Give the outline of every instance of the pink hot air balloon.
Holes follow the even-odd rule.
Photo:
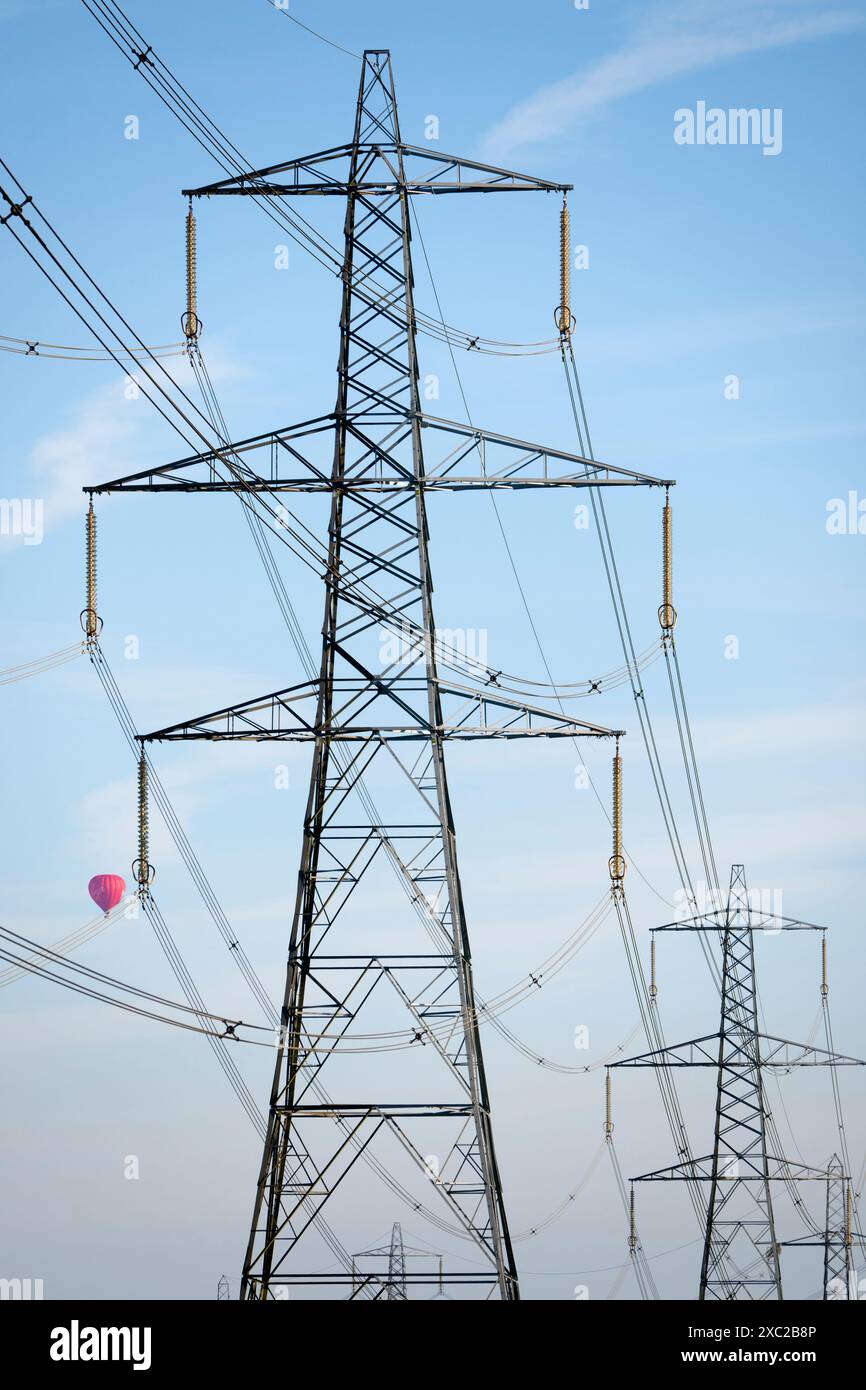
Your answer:
[[[91,897],[107,916],[123,897],[126,889],[126,884],[122,877],[112,874],[95,875],[88,884],[88,890]]]

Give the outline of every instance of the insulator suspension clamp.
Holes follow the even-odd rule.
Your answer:
[[[614,884],[619,884],[624,880],[626,869],[626,863],[623,855],[615,855],[610,858],[608,862],[609,873]]]
[[[576,319],[567,306],[561,305],[554,311],[554,321],[557,329],[563,337],[570,337],[576,325]]]
[[[194,340],[198,338],[202,332],[203,326],[202,322],[195,313],[191,314],[187,311],[181,315],[181,327],[185,337],[190,340]]]
[[[85,608],[80,613],[79,618],[81,627],[85,634],[89,638],[95,638],[102,630],[103,626],[103,622],[94,609],[90,608]]]
[[[132,865],[132,877],[142,890],[154,881],[156,874],[155,867],[149,863],[142,865],[142,861],[137,858]]]

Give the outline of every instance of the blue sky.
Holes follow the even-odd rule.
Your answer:
[[[866,1052],[858,993],[843,984],[863,975],[863,535],[828,535],[827,502],[866,492],[863,465],[862,65],[865,18],[856,3],[606,3],[370,5],[294,3],[291,12],[351,50],[386,45],[393,51],[404,139],[422,144],[426,116],[439,117],[440,147],[572,183],[572,241],[589,248],[589,268],[572,274],[575,342],[597,455],[614,463],[674,479],[677,638],[719,863],[744,860],[753,885],[783,891],[785,912],[830,926],[835,1040],[843,1052]],[[46,1278],[46,1294],[212,1296],[220,1272],[237,1275],[259,1155],[204,1044],[22,981],[3,991],[4,1103],[10,1116],[2,1200],[9,1274]],[[183,300],[183,188],[216,178],[216,169],[125,63],[78,2],[1,4],[3,158],[148,343],[177,342]],[[298,666],[231,499],[107,498],[99,505],[102,643],[141,730],[293,682]],[[43,544],[0,538],[6,600],[4,668],[74,642],[83,598],[82,487],[185,452],[144,400],[127,400],[115,366],[2,356],[4,497],[45,499]],[[83,662],[5,689],[3,924],[50,943],[91,916],[85,885],[94,872],[126,872],[133,855],[133,784],[128,755],[94,675]],[[456,749],[450,768],[479,990],[490,995],[526,973],[573,931],[607,886],[608,828],[591,793],[574,788],[575,749],[565,744]],[[236,439],[327,411],[333,404],[339,304],[336,281],[292,246],[288,272],[274,269],[276,229],[246,201],[214,201],[199,208],[201,344]],[[256,0],[130,3],[129,13],[163,60],[259,167],[349,139],[359,65]],[[305,789],[304,754],[191,746],[159,750],[155,759],[206,870],[264,980],[279,994]],[[558,285],[558,202],[539,197],[429,200],[420,222],[446,320],[486,337],[525,341],[549,338]],[[600,1139],[603,1076],[541,1073],[495,1038],[487,1044],[499,1152],[514,1229],[534,1225],[577,1183]],[[499,508],[543,647],[557,680],[591,677],[621,664],[595,537],[573,527],[574,497],[503,496]],[[431,548],[439,625],[485,631],[491,665],[545,678],[488,497],[434,498]],[[508,1018],[533,1049],[570,1063],[575,1026],[589,1026],[594,1061],[630,1034],[636,1018],[621,946],[610,922],[545,993]],[[518,1251],[528,1297],[570,1298],[577,1283],[606,1298],[625,1254],[625,1225],[606,1160],[564,1218]],[[475,423],[567,448],[575,444],[558,357],[482,358],[457,359]],[[626,727],[626,841],[654,892],[633,874],[629,892],[643,947],[677,889],[629,697],[619,690],[579,710],[604,725]],[[248,1007],[160,825],[155,828],[160,903],[206,999],[229,1011]],[[618,493],[609,509],[638,648],[657,635],[661,519],[657,493]],[[806,1037],[819,999],[816,944],[794,936],[764,942],[759,963],[771,1033]],[[4,335],[80,345],[85,332],[6,234],[0,240]],[[643,1240],[665,1294],[691,1293],[700,1253],[684,1193],[640,1193]],[[675,144],[675,112],[698,104],[782,111],[783,149]],[[662,1009],[669,1040],[711,1031],[714,1005],[692,942],[664,942]],[[617,1081],[617,1144],[627,1174],[673,1161],[650,1079]],[[114,927],[86,949],[88,964],[174,996],[178,988],[141,922]],[[828,1079],[791,1077],[783,1094],[795,1141],[816,1165],[834,1146]],[[662,666],[647,672],[647,692],[684,828],[689,815]],[[403,1214],[386,1192],[369,1212],[347,1212],[347,1243],[367,1249]],[[448,354],[424,340],[421,369],[441,377],[440,416],[464,418]],[[318,589],[287,557],[283,571],[313,646],[321,623]],[[842,1076],[855,1166],[866,1147],[862,1082]],[[701,1151],[711,1138],[706,1077],[683,1087]],[[798,1252],[785,1269],[793,1290],[810,1291],[817,1273]],[[246,1076],[264,1099],[271,1059],[242,1058]],[[586,750],[593,777],[607,790],[608,749]],[[416,256],[417,303],[432,313],[433,290]],[[334,239],[341,213],[327,206],[309,214]],[[122,1180],[126,1154],[141,1155],[141,1181]],[[289,790],[274,791],[274,764],[290,764]],[[128,115],[139,117],[140,139],[123,138]],[[418,1245],[437,1242],[404,1217]]]

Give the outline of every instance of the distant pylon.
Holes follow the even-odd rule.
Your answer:
[[[227,1277],[224,1273],[218,1281],[217,1296],[217,1301],[230,1301],[231,1296],[229,1282]]]
[[[714,1143],[699,1298],[732,1298],[738,1286],[751,1297],[782,1299],[782,1281],[772,1202],[766,1134],[766,1110],[762,1078],[752,926],[743,865],[732,868],[722,941],[723,968]],[[756,1250],[760,1261],[752,1279],[742,1276],[732,1285],[725,1265],[748,1268],[748,1259]],[[742,1213],[735,1215],[740,1196],[745,1197]]]
[[[411,1286],[425,1287],[434,1284],[439,1291],[436,1297],[448,1297],[443,1293],[444,1265],[443,1258],[434,1251],[406,1245],[400,1222],[394,1222],[389,1243],[359,1252],[352,1258],[353,1283],[352,1296],[357,1299],[360,1294],[371,1294],[376,1299],[391,1301],[407,1301]],[[435,1276],[429,1269],[408,1271],[409,1260],[419,1260],[428,1265],[433,1262],[437,1268]],[[379,1272],[379,1266],[387,1263],[387,1274]]]
[[[401,1226],[399,1222],[394,1222],[392,1232],[389,1260],[388,1287],[387,1300],[406,1299],[406,1273],[405,1256]]]
[[[755,931],[824,930],[811,924],[758,911],[750,906],[743,865],[733,865],[725,908],[678,923],[670,923],[654,930],[720,932],[723,960],[720,1025],[718,1032],[613,1064],[618,1067],[715,1067],[717,1078],[713,1154],[640,1176],[633,1181],[680,1181],[709,1184],[699,1300],[782,1299],[782,1282],[771,1187],[773,1181],[828,1181],[837,1174],[772,1154],[767,1143],[768,1114],[764,1095],[763,1070],[768,1067],[794,1068],[803,1065],[865,1065],[860,1060],[761,1033],[758,1024],[754,944]]]
[[[827,1301],[846,1301],[858,1298],[853,1259],[853,1239],[863,1239],[853,1228],[854,1203],[851,1184],[838,1155],[834,1154],[828,1164],[828,1174],[824,1230],[783,1242],[787,1247],[822,1247],[823,1253],[822,1300]]]
[[[828,1166],[834,1177],[827,1184],[823,1293],[824,1301],[835,1298],[849,1299],[851,1295],[851,1278],[853,1271],[852,1199],[850,1181],[845,1174],[839,1155],[834,1155]]]

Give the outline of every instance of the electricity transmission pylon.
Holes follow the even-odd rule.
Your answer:
[[[387,1292],[387,1300],[392,1301],[406,1299],[406,1255],[400,1222],[395,1222],[392,1228],[392,1234],[389,1253],[389,1260]]]
[[[384,1297],[386,1301],[403,1301],[407,1300],[406,1253],[400,1222],[393,1222],[390,1241],[387,1246],[374,1247],[360,1252],[354,1256],[352,1261],[354,1278],[353,1289],[353,1297],[357,1295],[359,1289],[366,1289],[370,1283],[375,1282],[378,1286],[377,1298]],[[387,1276],[378,1275],[365,1275],[357,1269],[359,1260],[387,1261]]]
[[[850,1180],[845,1173],[840,1158],[834,1154],[827,1168],[832,1175],[827,1185],[826,1213],[824,1241],[823,1300],[847,1300],[852,1297],[853,1253],[853,1237],[852,1225],[853,1201]]]
[[[829,1168],[819,1169],[774,1153],[768,1142],[768,1115],[763,1076],[766,1069],[806,1066],[864,1065],[859,1059],[764,1034],[759,1030],[754,945],[756,931],[824,930],[812,924],[755,911],[750,904],[743,865],[733,865],[725,908],[661,927],[653,931],[720,932],[723,961],[719,1032],[611,1064],[616,1067],[714,1067],[717,1076],[713,1151],[710,1155],[639,1176],[633,1182],[674,1181],[708,1184],[705,1231],[699,1290],[699,1300],[782,1299],[782,1281],[771,1184],[815,1180],[835,1184],[839,1175]]]
[[[401,1223],[394,1222],[388,1243],[359,1252],[352,1258],[353,1278],[353,1299],[365,1294],[378,1300],[395,1301],[408,1301],[410,1287],[436,1286],[439,1291],[435,1297],[442,1297],[442,1256],[433,1251],[405,1244]],[[409,1270],[408,1261],[422,1261],[429,1266],[426,1270]],[[387,1273],[382,1273],[378,1267],[383,1264],[387,1266]],[[429,1267],[433,1263],[439,1272],[432,1272]],[[365,1268],[362,1261],[372,1267]]]
[[[862,1235],[854,1230],[854,1203],[851,1182],[838,1155],[834,1154],[827,1165],[828,1175],[824,1229],[782,1243],[787,1247],[817,1247],[823,1249],[822,1301],[847,1301],[858,1298],[853,1256],[854,1240],[862,1241]]]
[[[401,139],[390,54],[370,49],[364,53],[352,141],[347,144],[187,192],[187,196],[321,197],[346,199],[337,402],[332,413],[93,488],[92,492],[234,492],[321,575],[326,590],[319,677],[146,735],[141,741],[203,739],[308,741],[313,754],[269,1118],[243,1275],[242,1298],[270,1298],[284,1285],[347,1285],[350,1272],[311,1276],[297,1253],[326,1203],[339,1204],[366,1168],[391,1181],[378,1152],[386,1143],[474,1246],[482,1268],[473,1276],[443,1273],[443,1282],[497,1285],[503,1300],[518,1297],[518,1282],[495,1151],[444,750],[447,741],[615,735],[611,730],[514,698],[486,667],[438,641],[433,612],[427,503],[429,492],[612,486],[665,486],[666,481],[425,414],[421,408],[409,207],[414,198],[473,192],[566,191],[569,187],[407,144]],[[271,499],[295,494],[322,495],[328,504],[327,547],[318,548],[308,525]],[[393,871],[409,902],[404,914],[394,905],[383,870]],[[383,658],[381,634],[403,645]],[[402,1031],[387,1021],[399,1007]],[[149,865],[137,871],[146,893]]]

